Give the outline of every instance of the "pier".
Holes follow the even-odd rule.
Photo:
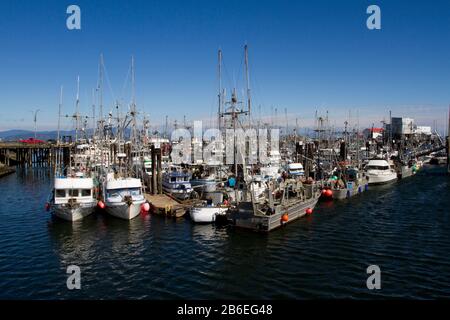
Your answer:
[[[70,144],[55,145],[53,144],[29,144],[18,142],[2,142],[0,145],[0,163],[8,167],[16,166],[23,167],[53,167],[56,161],[56,154],[59,152],[68,155],[71,147]]]

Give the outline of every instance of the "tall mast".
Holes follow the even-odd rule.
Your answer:
[[[58,122],[57,139],[57,143],[59,146],[60,140],[60,128],[61,112],[63,101],[63,87],[61,84],[60,91],[60,100],[58,110]]]
[[[99,69],[99,78],[98,83],[99,97],[99,119],[102,124],[103,118],[103,77],[104,67],[103,54],[100,54]]]
[[[76,129],[75,142],[79,141],[78,140],[79,121],[79,80],[80,80],[78,75],[77,78],[77,86],[76,103],[76,110],[75,115]]]
[[[134,146],[137,142],[136,123],[136,113],[135,92],[135,77],[134,60],[134,56],[132,56],[131,59],[131,71],[132,91],[132,104],[131,108],[132,124],[132,135],[133,135],[132,139],[132,143]]]
[[[218,125],[220,131],[221,129],[221,119],[223,110],[222,109],[222,53],[221,49],[219,49],[218,54],[218,72],[219,84],[218,103]]]
[[[245,55],[245,63],[246,81],[247,101],[247,108],[249,121],[250,123],[251,115],[251,104],[250,85],[249,74],[248,55],[248,46],[247,43],[244,47]]]
[[[92,122],[92,127],[93,131],[92,134],[93,138],[95,136],[96,126],[96,117],[95,94],[95,89],[92,89],[92,113],[93,117]]]
[[[284,109],[285,113],[286,127],[286,136],[287,138],[289,134],[288,133],[288,121],[287,108]]]

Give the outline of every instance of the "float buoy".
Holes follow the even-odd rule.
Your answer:
[[[283,223],[284,222],[287,222],[289,219],[288,214],[286,213],[284,214],[283,214],[281,219]]]
[[[326,192],[326,196],[328,197],[332,197],[333,193],[331,189],[327,189]]]
[[[313,213],[313,210],[311,208],[307,208],[305,211],[307,215],[308,214],[309,215]]]
[[[150,204],[146,202],[147,203],[143,203],[141,206],[141,211],[145,212],[149,212],[150,208]]]
[[[103,201],[99,201],[98,204],[97,204],[100,209],[104,209],[105,207],[105,203]]]

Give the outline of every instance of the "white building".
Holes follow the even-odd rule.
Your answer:
[[[432,130],[430,126],[417,126],[415,130],[415,133],[418,134],[430,135],[432,134]]]

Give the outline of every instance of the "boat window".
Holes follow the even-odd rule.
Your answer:
[[[117,189],[109,190],[107,193],[107,197],[117,197],[134,196],[141,195],[141,188],[130,188],[128,189]]]
[[[130,189],[130,192],[132,196],[136,196],[141,194],[141,189],[139,188],[134,188]]]
[[[58,198],[62,198],[66,197],[66,190],[62,189],[57,189],[56,192],[56,197]]]
[[[176,177],[171,177],[171,182],[176,182]]]
[[[86,197],[91,196],[91,189],[82,189],[81,191],[81,195],[82,197]]]
[[[389,168],[389,166],[381,166],[371,165],[366,167],[368,168],[366,169],[371,170],[388,170]]]
[[[72,197],[78,197],[79,195],[79,190],[77,189],[69,189],[69,196]]]

